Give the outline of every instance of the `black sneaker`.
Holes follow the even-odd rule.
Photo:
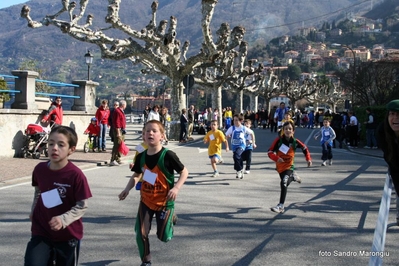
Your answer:
[[[151,266],[151,262],[141,262],[143,263],[139,266]]]

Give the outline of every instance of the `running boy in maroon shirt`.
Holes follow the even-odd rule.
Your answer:
[[[72,128],[64,126],[59,126],[52,129],[49,138],[48,145],[49,161],[40,163],[35,168],[32,175],[32,185],[35,189],[34,195],[34,199],[30,216],[32,223],[31,229],[32,233],[31,239],[27,246],[25,257],[25,266],[30,265],[50,265],[54,259],[57,265],[77,265],[80,240],[83,236],[83,229],[82,218],[87,208],[87,199],[92,196],[86,177],[81,170],[68,160],[68,156],[74,152],[76,148],[78,138],[76,133]]]

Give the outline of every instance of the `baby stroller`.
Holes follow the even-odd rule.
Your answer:
[[[47,143],[51,129],[42,126],[37,124],[29,124],[26,129],[24,139],[24,144],[22,148],[22,158],[32,157],[34,159],[39,159],[42,153],[47,157],[48,153]]]

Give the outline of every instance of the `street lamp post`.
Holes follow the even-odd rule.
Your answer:
[[[354,99],[354,87],[356,75],[356,54],[354,50],[350,47],[346,45],[342,45],[342,47],[349,49],[352,53],[353,57],[353,66],[352,79],[353,85],[352,83],[351,100],[351,109],[353,109]]]
[[[86,61],[87,66],[88,66],[87,79],[89,82],[90,78],[90,67],[93,62],[93,56],[90,52],[89,50],[84,56]]]

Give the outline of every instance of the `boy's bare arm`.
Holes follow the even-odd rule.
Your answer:
[[[227,153],[229,151],[229,147],[227,139],[223,142],[225,143],[226,151]]]
[[[170,200],[176,200],[177,196],[178,193],[180,189],[183,185],[187,179],[188,175],[188,171],[186,167],[184,167],[184,169],[180,172],[180,176],[178,180],[175,184],[173,188],[168,192],[167,198]]]
[[[128,195],[130,190],[137,184],[140,179],[142,175],[142,173],[137,173],[135,172],[130,179],[124,190],[118,195],[119,199],[120,200],[124,200]]]

